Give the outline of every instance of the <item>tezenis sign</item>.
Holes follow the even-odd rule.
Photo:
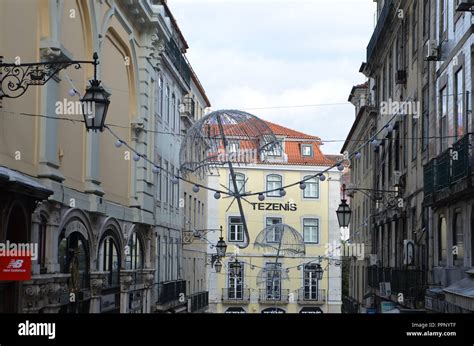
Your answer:
[[[251,203],[253,207],[253,210],[259,210],[278,211],[297,211],[297,204],[288,202],[286,203]]]

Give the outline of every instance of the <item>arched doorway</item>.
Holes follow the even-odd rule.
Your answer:
[[[60,312],[67,313],[88,313],[90,304],[90,287],[89,283],[90,265],[90,252],[86,227],[79,220],[74,220],[69,222],[63,229],[59,238],[58,259],[61,273],[71,274],[68,282],[69,294],[69,304],[62,307]]]
[[[18,203],[14,203],[11,207],[9,214],[7,216],[5,241],[18,244],[28,242],[28,236],[29,230],[28,223],[29,217],[23,207]],[[21,308],[20,303],[20,294],[21,282],[12,282],[8,281],[4,282],[0,281],[0,313],[15,313],[19,312]]]
[[[104,234],[99,245],[98,268],[101,271],[106,273],[105,286],[102,291],[101,308],[101,313],[120,313],[120,278],[121,258],[119,243],[112,230],[107,230]]]

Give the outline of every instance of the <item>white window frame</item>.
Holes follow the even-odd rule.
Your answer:
[[[266,176],[266,190],[272,190],[277,189],[276,191],[268,192],[266,194],[267,197],[281,197],[279,193],[279,189],[281,189],[283,185],[283,178],[281,175],[277,174],[270,174]],[[275,181],[270,181],[269,179],[274,177],[278,177],[280,181],[274,180]],[[279,186],[277,186],[278,184],[279,182]]]
[[[237,188],[238,188],[240,193],[245,193],[245,187],[246,189],[245,182],[246,178],[245,174],[241,173],[235,173],[236,178]],[[230,192],[234,192],[234,188],[231,174],[229,174],[229,188]],[[241,183],[241,185],[238,184]]]
[[[304,242],[308,244],[319,244],[320,242],[320,222],[319,218],[315,217],[304,217],[302,220],[303,238]],[[309,240],[306,239],[306,227],[310,227],[312,228],[316,227],[316,241],[313,241],[310,237]],[[310,225],[306,226],[306,221],[316,221],[316,226],[314,225]],[[312,232],[311,235],[315,235]]]
[[[277,224],[281,224],[283,223],[283,219],[282,217],[270,216],[265,218],[265,226],[268,227]],[[267,238],[269,238],[269,234],[266,235],[267,239],[265,240],[268,242],[275,243],[279,243],[279,241],[276,236],[277,232],[275,232],[275,228],[274,228],[271,234],[270,239]],[[269,220],[279,220],[279,222],[277,223],[269,223]]]
[[[303,191],[303,198],[308,199],[319,199],[320,193],[319,179],[318,179],[314,177],[310,179],[305,181],[306,187]],[[316,186],[315,191],[316,189],[316,196],[310,196],[308,195],[310,190],[310,185],[312,185],[315,184]],[[306,179],[310,177],[311,176],[305,176],[304,179]]]
[[[302,144],[301,147],[301,153],[302,157],[313,157],[313,145],[311,144]],[[305,149],[308,149],[309,147],[309,154],[305,154]]]
[[[228,231],[227,238],[229,242],[234,242],[239,243],[244,241],[244,233],[243,224],[241,216],[229,216],[228,219]],[[231,219],[233,219],[233,218],[237,219],[241,219],[239,223],[231,223]],[[230,237],[232,233],[234,233],[234,237]]]

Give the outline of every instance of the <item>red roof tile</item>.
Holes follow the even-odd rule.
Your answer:
[[[274,134],[278,136],[279,135],[286,136],[290,138],[305,139],[309,139],[320,140],[320,138],[316,136],[307,135],[307,134],[294,130],[288,128],[268,121],[264,121],[270,128],[273,132]]]

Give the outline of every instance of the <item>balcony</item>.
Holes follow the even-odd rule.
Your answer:
[[[209,304],[209,292],[205,291],[206,292],[202,292],[194,294],[188,297],[188,311],[191,312],[202,312],[206,310]]]
[[[373,288],[378,289],[381,282],[390,282],[392,294],[402,293],[406,297],[421,299],[423,299],[424,289],[426,285],[426,272],[419,270],[413,270],[393,268],[384,268],[373,266],[368,267],[368,285]]]
[[[164,282],[159,284],[158,292],[158,299],[157,304],[162,305],[172,303],[180,300],[182,294],[186,294],[186,280],[179,280],[175,281]]]
[[[188,86],[190,85],[191,77],[191,70],[187,62],[176,43],[172,39],[166,43],[165,50],[171,61],[174,66]]]
[[[228,304],[248,304],[250,301],[250,289],[242,289],[238,290],[234,289],[233,289],[226,288],[222,289],[222,302]]]
[[[289,300],[289,289],[281,289],[280,291],[276,291],[272,292],[265,289],[260,289],[259,292],[259,303],[262,304],[288,304]]]
[[[323,305],[326,301],[326,290],[324,289],[318,289],[314,291],[309,291],[308,288],[302,288],[298,290],[298,304],[303,305]]]
[[[382,9],[375,28],[370,41],[367,47],[367,63],[371,60],[373,54],[379,42],[381,42],[381,39],[385,31],[386,25],[388,21],[391,16],[390,15],[394,6],[394,0],[386,0],[384,5]]]
[[[472,137],[474,134],[470,133],[464,136],[455,143],[451,147],[429,162],[424,167],[424,201],[425,205],[436,205],[437,203],[446,202],[453,199],[457,199],[465,194],[472,194],[472,168],[474,164],[472,152]]]

